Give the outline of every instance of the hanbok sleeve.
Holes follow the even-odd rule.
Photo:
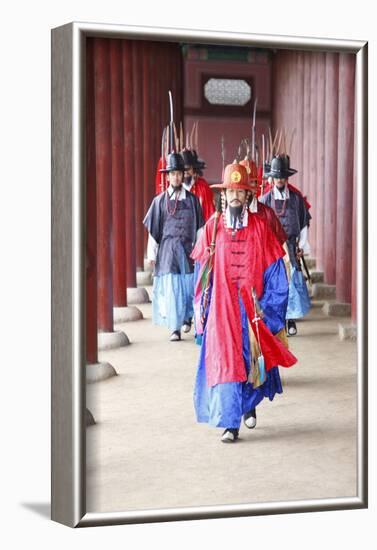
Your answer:
[[[263,312],[263,320],[273,334],[277,334],[285,325],[285,320],[288,301],[288,282],[284,262],[281,258],[269,265],[264,274],[264,287],[263,294],[259,302],[261,308]]]
[[[161,239],[161,206],[164,194],[160,194],[160,195],[154,198],[148,211],[143,221],[144,225],[157,243],[159,244]]]
[[[298,197],[299,201],[299,213],[300,229],[301,231],[304,227],[309,226],[309,223],[311,219],[311,215],[308,209],[306,208],[304,200],[301,196],[297,194],[296,196]]]
[[[159,246],[151,234],[150,233],[148,237],[147,252],[147,260],[150,261],[156,261]]]

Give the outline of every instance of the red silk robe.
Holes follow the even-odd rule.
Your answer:
[[[241,318],[239,303],[239,293],[242,289],[251,296],[251,289],[255,288],[257,297],[261,298],[264,288],[264,273],[270,265],[285,255],[284,250],[265,221],[256,215],[248,214],[248,226],[239,230],[233,237],[225,227],[222,216],[219,221],[217,230],[213,269],[213,284],[206,328],[207,332],[205,361],[206,365],[207,384],[210,387],[219,383],[232,382],[242,382],[246,380],[246,374],[242,351],[242,341]],[[190,256],[201,264],[207,260],[213,231],[214,218],[212,217],[206,224],[203,232]]]
[[[189,191],[192,193],[198,198],[202,208],[204,220],[207,222],[214,212],[215,211],[214,204],[214,198],[213,193],[209,185],[205,179],[201,177],[197,177],[195,182]]]
[[[166,173],[160,173],[160,169],[165,168],[166,166],[166,161],[161,158],[163,157],[160,157],[160,158],[157,165],[155,179],[155,195],[157,195],[164,191],[165,191],[168,186],[168,184],[166,180]]]

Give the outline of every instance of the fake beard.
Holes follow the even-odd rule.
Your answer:
[[[276,184],[277,189],[281,192],[285,189],[286,183],[282,184]]]
[[[176,193],[182,190],[182,183],[181,183],[179,184],[178,184],[174,186],[172,184],[172,187],[175,193],[176,191]]]
[[[229,209],[231,224],[232,228],[234,229],[240,224],[241,224],[242,219],[243,205],[238,206],[234,207],[230,205],[229,204]]]

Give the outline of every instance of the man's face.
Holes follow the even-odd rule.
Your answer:
[[[168,173],[167,178],[168,182],[172,185],[173,188],[180,188],[182,185],[183,175],[184,174],[180,171],[175,170]]]
[[[283,189],[287,182],[287,179],[285,178],[274,178],[274,185],[276,185],[279,190]]]
[[[186,165],[185,168],[184,175],[184,179],[187,184],[189,184],[194,176],[194,171],[193,166],[190,166]]]
[[[251,188],[251,192],[253,196],[256,194],[257,190],[258,184],[256,180],[253,180],[249,182],[250,188]]]
[[[227,202],[231,207],[236,208],[242,206],[243,206],[246,201],[247,191],[244,189],[226,189],[226,196]]]

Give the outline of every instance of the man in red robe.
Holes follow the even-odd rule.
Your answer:
[[[284,331],[288,292],[288,284],[283,259],[285,252],[267,223],[259,216],[251,215],[248,209],[248,201],[251,191],[245,167],[236,163],[225,167],[223,184],[213,186],[222,190],[222,214],[215,213],[207,223],[191,255],[200,265],[194,303],[198,334],[202,333],[202,344],[194,394],[194,402],[198,422],[205,422],[213,426],[225,428],[221,438],[224,443],[232,443],[238,439],[241,420],[243,415],[245,426],[250,429],[256,427],[256,406],[267,396],[271,401],[277,393],[282,393],[282,386],[277,365],[291,366],[296,360],[274,335]]]
[[[198,175],[198,160],[190,149],[182,149],[181,154],[184,160],[185,169],[183,185],[185,189],[193,194],[198,198],[202,208],[204,220],[207,221],[214,212],[214,199],[212,191],[207,181],[203,177]]]

